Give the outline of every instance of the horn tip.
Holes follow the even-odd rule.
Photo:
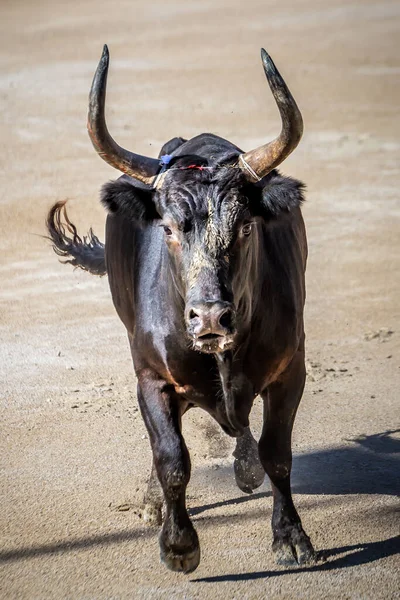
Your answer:
[[[105,59],[108,61],[109,57],[109,52],[107,44],[104,44],[103,48],[102,57],[100,58]]]
[[[268,54],[264,48],[261,48],[261,57],[264,68],[266,72],[272,75],[276,74],[277,70],[273,61],[269,54]]]

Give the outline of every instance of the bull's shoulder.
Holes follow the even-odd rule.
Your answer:
[[[155,281],[159,280],[162,267],[161,255],[163,238],[159,228],[149,224],[142,225],[117,214],[107,216],[105,250],[107,269],[110,289],[114,305],[128,332],[132,333],[135,327],[135,318],[138,313],[138,305],[154,300],[154,294],[150,293]]]

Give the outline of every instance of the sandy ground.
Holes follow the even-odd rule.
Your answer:
[[[397,598],[400,580],[398,556],[399,428],[399,197],[400,7],[398,1],[288,0],[133,2],[2,0],[0,10],[1,199],[0,212],[1,284],[0,288],[1,500],[0,596],[5,599],[233,598]],[[310,569],[286,570],[275,567],[270,549],[271,500],[268,483],[251,497],[241,494],[234,484],[231,453],[234,445],[205,414],[193,410],[184,426],[194,465],[188,501],[202,546],[202,562],[190,577],[169,572],[159,563],[156,531],[145,527],[140,515],[141,503],[150,464],[149,442],[137,408],[135,384],[125,332],[114,311],[106,281],[60,265],[41,235],[46,212],[54,201],[70,197],[70,213],[83,233],[91,224],[102,238],[105,216],[96,196],[101,183],[118,175],[95,155],[86,133],[87,93],[104,41],[109,44],[111,55],[108,102],[109,129],[122,145],[155,157],[162,143],[175,135],[191,136],[210,130],[248,149],[276,134],[280,121],[262,72],[258,49],[265,45],[285,76],[303,112],[306,130],[303,143],[282,169],[308,183],[308,202],[304,210],[310,244],[307,319],[309,378],[294,430],[294,492],[302,520],[317,549],[327,550],[328,563]],[[261,406],[256,402],[252,419],[256,434],[260,430]]]

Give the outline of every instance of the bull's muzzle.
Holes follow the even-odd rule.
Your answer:
[[[185,313],[187,329],[188,333],[193,340],[195,349],[208,353],[224,352],[232,348],[234,343],[234,337],[236,333],[235,322],[235,310],[231,303],[220,301],[201,301],[190,303],[187,307]]]

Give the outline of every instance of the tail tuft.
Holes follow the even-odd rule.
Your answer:
[[[103,276],[107,273],[105,261],[105,253],[104,246],[90,228],[88,235],[82,238],[78,235],[76,227],[69,219],[66,210],[66,201],[60,201],[55,204],[49,212],[46,221],[46,227],[49,234],[48,239],[53,243],[53,249],[57,255],[67,259],[59,262],[67,263],[96,275]]]

